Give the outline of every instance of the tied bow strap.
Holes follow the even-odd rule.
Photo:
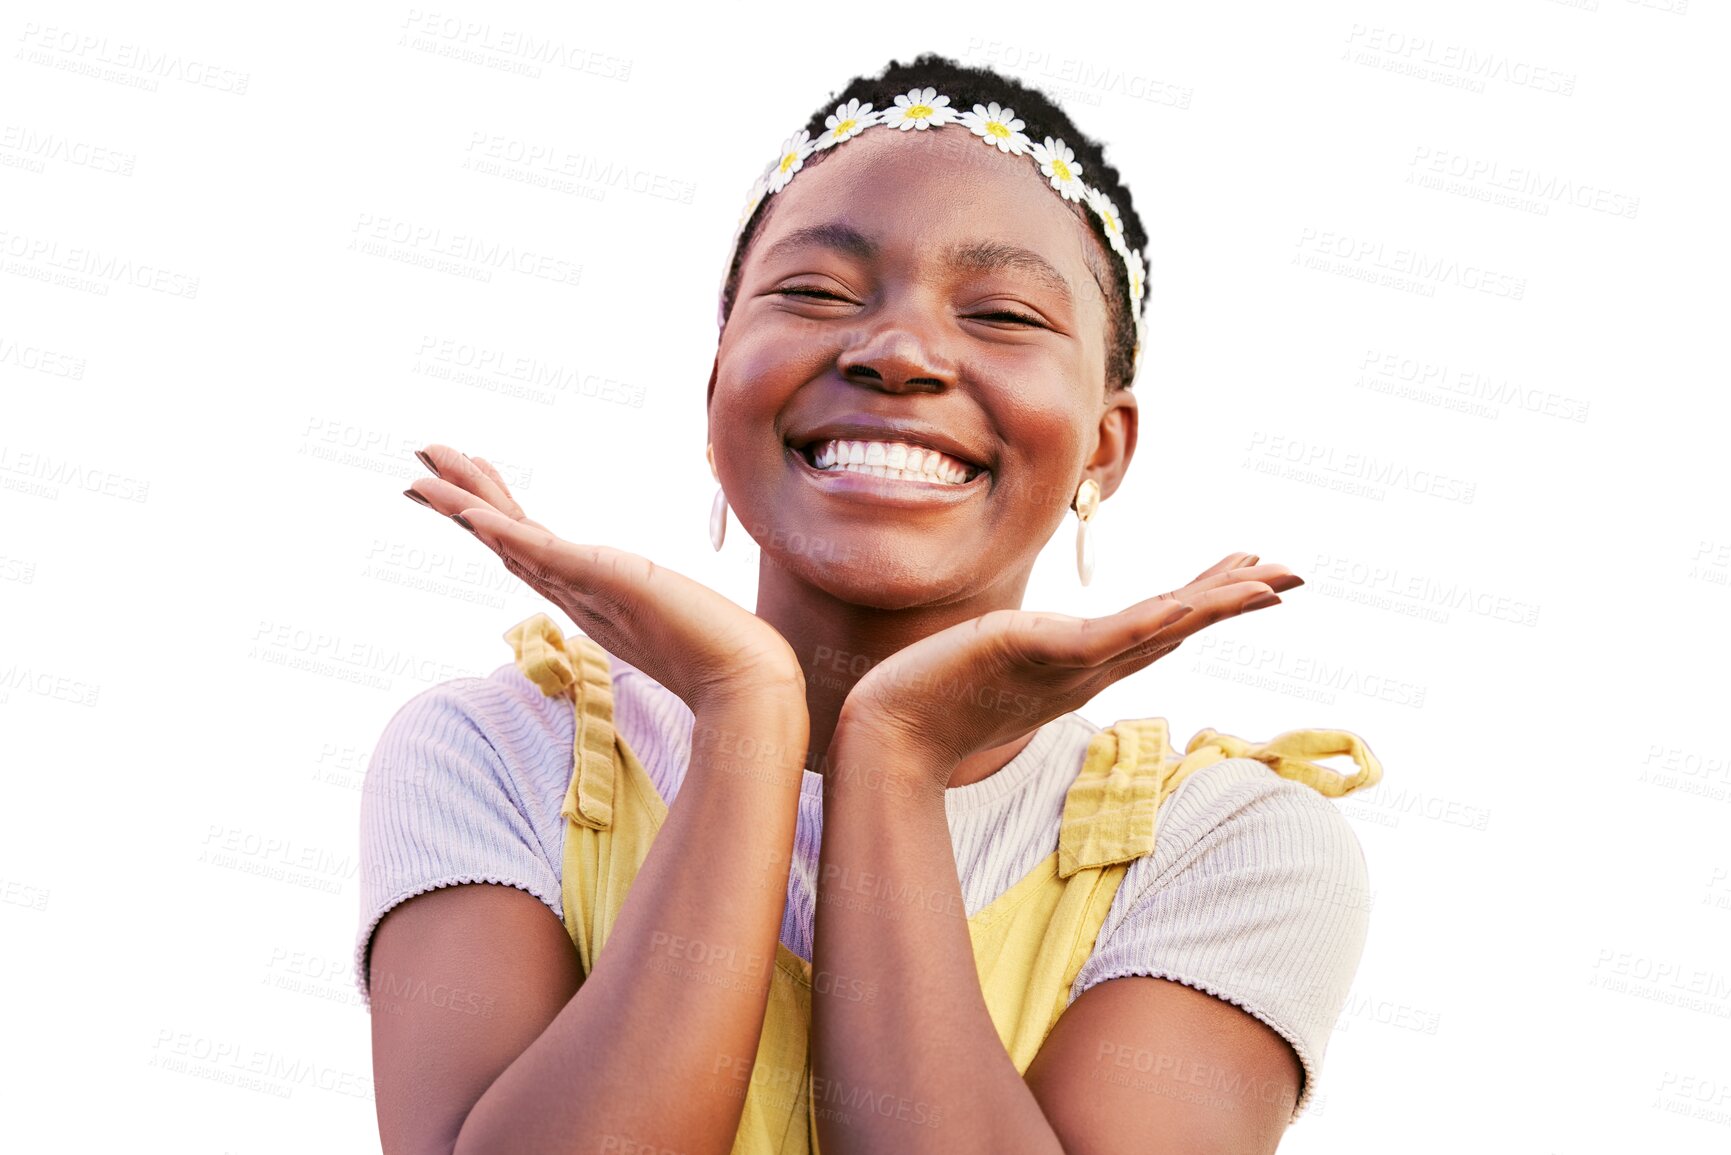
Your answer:
[[[577,678],[560,629],[545,613],[539,613],[508,630],[503,636],[516,653],[518,668],[549,697],[565,696]]]
[[[1320,729],[1289,730],[1259,745],[1210,729],[1202,729],[1189,742],[1183,764],[1186,772],[1230,758],[1250,758],[1263,762],[1281,776],[1309,786],[1328,797],[1340,797],[1355,790],[1376,785],[1382,778],[1381,764],[1361,738],[1347,731]],[[1311,760],[1340,755],[1348,755],[1359,769],[1348,776]]]
[[[615,733],[610,668],[605,651],[592,640],[579,634],[567,642],[558,626],[542,612],[508,629],[503,638],[514,648],[518,668],[548,697],[568,696],[574,704],[574,769],[561,815],[590,828],[604,830],[611,826],[613,814]]]

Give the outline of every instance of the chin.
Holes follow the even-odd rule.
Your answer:
[[[847,604],[885,611],[940,605],[960,600],[975,591],[974,575],[953,566],[948,559],[929,557],[929,551],[912,551],[885,543],[877,549],[858,541],[859,533],[826,537],[774,530],[769,541],[760,542],[764,563]]]

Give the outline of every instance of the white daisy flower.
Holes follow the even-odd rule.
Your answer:
[[[1088,186],[1086,193],[1088,203],[1100,219],[1112,247],[1117,253],[1127,258],[1129,254],[1127,243],[1124,238],[1122,218],[1111,200],[1098,190]]]
[[[957,119],[956,111],[950,107],[950,97],[938,95],[934,87],[910,89],[907,94],[895,96],[895,107],[885,110],[883,123],[902,130],[915,129],[924,130],[931,126],[941,126]]]
[[[765,175],[761,175],[754,181],[745,204],[736,223],[736,229],[742,229],[755,211],[761,201],[768,194],[767,168]]]
[[[784,142],[778,155],[779,159],[773,164],[768,181],[768,192],[775,193],[785,186],[802,166],[804,159],[815,150],[815,144],[811,141],[807,130],[801,129]]]
[[[834,113],[825,118],[826,131],[817,138],[815,145],[816,150],[823,150],[845,141],[882,121],[883,112],[874,112],[871,103],[861,103],[856,97],[837,107]]]
[[[1131,250],[1126,253],[1126,261],[1129,271],[1129,291],[1133,306],[1133,309],[1139,307],[1145,290],[1145,266],[1139,253]]]
[[[976,104],[971,111],[962,113],[958,119],[984,141],[1011,155],[1024,155],[1032,146],[1032,141],[1021,131],[1025,126],[1025,122],[1015,117],[1013,110],[994,103],[987,105]]]
[[[1076,201],[1081,200],[1083,187],[1080,177],[1083,168],[1075,159],[1073,151],[1060,139],[1045,137],[1043,144],[1031,145],[1030,154],[1050,181],[1052,187],[1061,193],[1065,199]]]

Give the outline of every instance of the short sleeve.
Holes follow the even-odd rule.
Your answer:
[[[1356,833],[1331,800],[1307,786],[1275,775],[1265,764],[1248,759],[1231,759],[1191,775],[1162,809],[1155,850],[1130,866],[1092,954],[1072,987],[1072,1000],[1091,986],[1117,977],[1141,975],[1174,980],[1228,1001],[1256,1017],[1285,1038],[1299,1058],[1305,1078],[1292,1120],[1307,1108],[1319,1078],[1329,1038],[1347,998],[1365,945],[1371,901],[1366,861]]]
[[[501,749],[518,756],[543,707],[522,705],[500,679],[507,671],[491,679],[459,678],[428,689],[406,703],[387,724],[374,747],[364,782],[360,822],[360,919],[353,969],[363,1002],[369,1006],[368,965],[372,933],[390,909],[412,897],[440,887],[466,883],[493,883],[514,886],[536,896],[562,919],[562,898],[556,866],[561,847],[548,847],[544,830],[531,818],[549,804],[528,794]],[[566,734],[561,758],[570,762],[570,736]]]

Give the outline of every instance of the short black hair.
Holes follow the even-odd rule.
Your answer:
[[[1025,122],[1024,133],[1037,143],[1048,136],[1060,139],[1074,151],[1084,183],[1105,195],[1119,211],[1124,242],[1145,260],[1147,235],[1136,212],[1131,194],[1115,167],[1106,160],[1103,145],[1082,133],[1054,100],[1041,91],[987,67],[970,67],[941,55],[926,52],[905,65],[892,59],[878,76],[855,78],[814,112],[804,127],[814,140],[825,131],[825,121],[839,105],[856,98],[878,110],[893,107],[895,98],[916,87],[934,87],[948,96],[959,111],[992,101],[1013,108],[1015,116]],[[1129,387],[1133,379],[1136,333],[1131,314],[1125,265],[1113,250],[1098,215],[1083,202],[1065,201],[1098,238],[1108,259],[1097,263],[1096,276],[1106,274],[1100,285],[1108,307],[1106,391]],[[762,225],[773,196],[763,196],[743,228],[723,289],[722,314],[724,319],[731,314],[745,258]],[[834,150],[824,150],[806,158],[807,167]],[[1146,307],[1146,292],[1138,307]]]

